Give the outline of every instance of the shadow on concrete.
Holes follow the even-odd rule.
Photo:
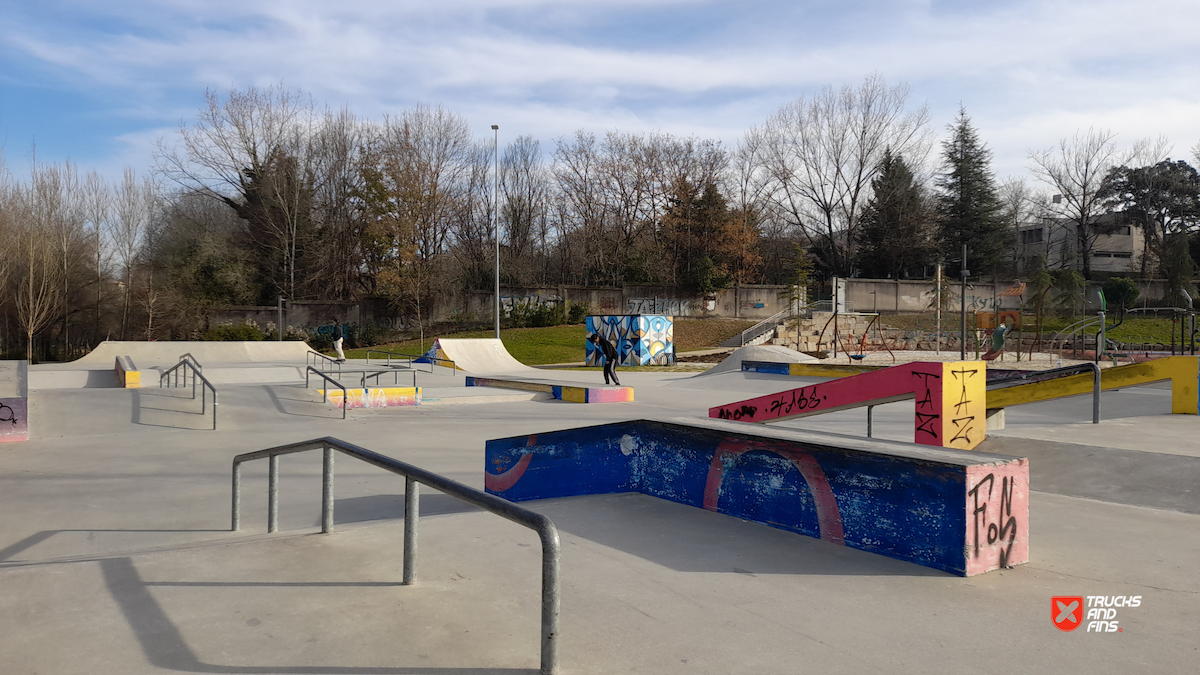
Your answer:
[[[198,529],[60,529],[56,530],[44,530],[31,535],[0,550],[0,563],[8,560],[14,556],[58,534],[86,532],[90,534],[95,533],[226,533],[230,530]]]
[[[636,493],[626,493],[523,502],[524,506],[549,516],[561,531],[681,572],[802,575],[843,575],[933,577],[948,576],[946,572],[828,542],[801,534]]]
[[[281,385],[262,385],[278,412],[285,415],[328,419],[341,418],[341,411],[330,403],[321,401],[315,398],[299,398],[281,397],[274,390]],[[320,410],[325,412],[319,413],[293,412],[284,407],[283,401],[302,404],[302,406],[294,406],[298,408],[303,407],[309,410]],[[292,386],[282,386],[282,388],[296,391],[298,387]],[[298,391],[309,391],[302,388]]]
[[[334,512],[334,525],[390,519],[404,519],[404,495],[401,493],[339,499],[335,499]],[[482,511],[482,510],[452,496],[440,493],[428,493],[420,495],[420,517],[425,517]],[[313,522],[314,527],[320,527],[319,515]]]
[[[192,404],[190,396],[176,396],[146,392],[136,389],[132,389],[132,405],[131,424],[171,429],[200,430],[211,428],[211,422],[207,421],[212,414],[210,399],[206,410],[200,411],[201,402],[197,399],[190,407],[195,409],[163,408],[146,405],[143,398],[154,398],[162,400],[182,400]],[[173,417],[177,415],[188,415],[188,418],[179,418],[183,421],[199,418],[200,422],[187,426],[168,423],[161,419],[169,416],[154,413],[166,413]],[[147,417],[155,421],[147,421]],[[149,411],[149,415],[144,414]]]
[[[180,629],[170,618],[149,590],[151,586],[242,586],[259,584],[202,584],[159,582],[145,583],[130,558],[111,558],[98,561],[107,588],[133,632],[148,661],[155,667],[187,672],[208,673],[252,674],[405,675],[427,673],[435,675],[468,675],[536,673],[534,669],[488,668],[378,667],[296,665],[254,666],[219,665],[202,662],[188,645]],[[332,585],[355,586],[364,584],[306,584],[283,584],[281,585],[312,586]]]
[[[119,388],[119,381],[114,370],[110,369],[92,370],[88,371],[87,378],[83,388]]]

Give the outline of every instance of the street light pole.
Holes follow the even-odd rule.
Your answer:
[[[500,243],[498,209],[498,180],[499,176],[498,169],[498,125],[494,124],[490,126],[494,132],[494,170],[493,193],[493,206],[492,210],[493,230],[495,241],[495,272],[494,295],[494,316],[495,338],[500,339]]]
[[[960,270],[961,280],[960,307],[961,311],[960,356],[961,361],[966,361],[966,304],[965,300],[966,296],[967,280],[969,273],[967,266],[967,243],[962,244],[962,253]]]

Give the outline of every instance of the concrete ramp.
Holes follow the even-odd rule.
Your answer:
[[[707,371],[696,376],[700,377],[727,372],[734,372],[743,370],[743,362],[809,363],[819,363],[818,359],[809,355],[784,347],[775,345],[763,345],[761,346],[746,346],[735,350],[720,363]]]
[[[178,341],[156,342],[132,341],[106,341],[101,343],[87,355],[70,364],[79,368],[104,367],[110,368],[118,356],[128,356],[143,369],[158,366],[170,366],[178,363],[180,354],[191,353],[202,365],[220,363],[305,362],[307,353],[314,351],[303,341]]]
[[[461,339],[438,338],[427,354],[429,356],[452,361],[456,368],[470,373],[483,375],[502,374],[536,373],[545,376],[545,371],[527,366],[513,358],[500,340],[495,338]]]

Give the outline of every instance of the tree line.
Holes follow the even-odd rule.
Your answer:
[[[1167,160],[1165,142],[1141,142],[1122,152],[1109,131],[1089,130],[1030,156],[1032,179],[996,180],[989,150],[962,109],[938,147],[926,106],[911,106],[909,89],[872,75],[856,86],[831,87],[783,106],[731,149],[716,140],[667,134],[579,131],[546,147],[530,136],[520,136],[495,149],[492,138],[473,138],[467,120],[441,107],[420,105],[374,122],[320,106],[301,92],[281,87],[206,93],[205,104],[171,141],[160,141],[152,174],[138,178],[131,169],[115,184],[71,164],[34,164],[29,176],[14,177],[0,167],[0,235],[9,243],[0,253],[0,350],[61,357],[105,339],[166,339],[192,336],[207,329],[207,317],[217,306],[274,304],[276,299],[345,302],[377,297],[402,324],[423,323],[434,304],[492,287],[497,228],[501,247],[502,286],[676,284],[698,294],[746,283],[788,283],[802,267],[817,276],[925,278],[940,261],[954,268],[964,242],[972,275],[1012,275],[1019,257],[1018,227],[1042,219],[1072,232],[1085,277],[1091,277],[1090,249],[1116,212],[1145,233],[1148,246],[1140,265],[1145,276],[1164,275],[1186,285],[1193,275],[1200,181],[1188,162]]]

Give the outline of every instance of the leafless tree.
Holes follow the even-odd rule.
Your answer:
[[[33,361],[34,338],[54,321],[61,299],[61,269],[56,252],[56,220],[62,217],[62,204],[53,173],[48,176],[43,168],[35,163],[29,185],[16,187],[13,212],[16,223],[18,250],[16,303],[18,322],[24,331],[26,339],[27,359]]]
[[[98,341],[101,334],[101,307],[103,295],[105,269],[104,258],[105,244],[112,221],[112,195],[109,185],[97,172],[93,171],[87,175],[82,188],[81,205],[83,218],[89,226],[94,251],[95,279],[95,300],[93,337]]]
[[[129,314],[133,283],[134,270],[154,206],[154,192],[150,179],[138,180],[133,168],[125,168],[123,180],[118,188],[115,199],[115,215],[112,231],[112,239],[114,250],[120,263],[124,277],[123,302],[121,328],[121,337],[126,340],[129,322]]]
[[[907,85],[888,86],[880,75],[871,75],[859,87],[825,88],[820,94],[786,104],[761,127],[750,129],[747,142],[755,147],[760,164],[760,174],[779,213],[784,215],[815,244],[815,252],[829,271],[843,275],[851,272],[851,258],[848,244],[854,237],[864,205],[870,195],[870,185],[887,149],[920,165],[928,154],[931,137],[926,127],[930,116],[926,105],[910,112],[907,108],[909,93]]]
[[[1104,233],[1098,225],[1100,218],[1105,212],[1101,187],[1109,170],[1119,162],[1118,150],[1114,141],[1116,134],[1110,130],[1089,128],[1086,132],[1078,132],[1071,138],[1061,140],[1058,147],[1030,153],[1029,157],[1033,163],[1033,174],[1057,195],[1050,205],[1051,214],[1069,225],[1074,235],[1074,254],[1081,258],[1084,278],[1091,279],[1091,252],[1098,237]]]
[[[310,97],[279,85],[266,89],[231,90],[224,99],[215,92],[206,91],[206,106],[199,111],[195,125],[181,125],[178,146],[159,143],[156,159],[159,172],[188,191],[211,196],[229,205],[247,222],[253,242],[279,256],[280,263],[275,284],[290,297],[297,297],[296,271],[303,226],[307,223],[313,177],[309,164],[315,112]]]

